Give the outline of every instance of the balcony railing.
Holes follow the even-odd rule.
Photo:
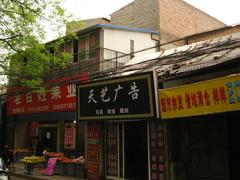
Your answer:
[[[89,51],[79,52],[77,55],[78,62],[74,63],[70,63],[65,69],[56,68],[52,69],[50,73],[47,75],[46,80],[54,79],[73,75],[77,73],[84,73],[93,74],[106,71],[117,69],[130,60],[130,56],[129,54],[125,54],[121,52],[115,51],[109,49],[103,48],[97,48]],[[75,57],[73,58],[76,58],[76,54],[74,55]]]
[[[117,51],[113,51],[109,49],[103,49],[103,55],[104,59],[101,63],[100,61],[101,67],[101,71],[105,71],[109,70],[116,69],[119,67],[120,67],[124,64],[130,60],[130,56],[129,54],[125,54]]]

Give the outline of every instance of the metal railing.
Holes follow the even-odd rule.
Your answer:
[[[87,72],[89,74],[107,71],[116,69],[124,64],[130,60],[130,56],[131,55],[120,52],[104,48],[97,48],[86,51],[78,52],[77,57],[78,61],[75,63],[72,62],[68,64],[66,68],[63,69],[59,68],[53,68],[46,77],[46,80],[54,79],[73,75],[77,73],[85,73]],[[76,53],[73,57],[73,59],[76,58]]]

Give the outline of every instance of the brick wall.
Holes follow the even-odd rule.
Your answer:
[[[160,12],[160,33],[162,36],[161,38],[165,39],[170,40],[177,38],[182,38],[186,36],[218,28],[225,26],[223,23],[194,7],[181,0],[160,0],[159,6]]]
[[[159,30],[159,15],[158,17],[159,11],[159,5],[158,0],[136,0],[131,3],[115,12],[111,14],[111,24],[116,25],[133,27],[149,29],[155,30]]]
[[[215,31],[210,31],[203,33],[197,34],[187,37],[186,38],[186,42],[187,44],[191,44],[197,42],[206,40],[211,39],[218,37],[224,36],[227,35],[231,35],[229,34],[240,32],[240,25],[235,25],[237,26],[230,26],[214,30]]]
[[[111,16],[111,23],[115,25],[119,25],[157,30],[160,30],[160,38],[165,42],[184,37],[193,34],[226,26],[223,23],[181,0],[136,0],[131,3],[115,12]]]

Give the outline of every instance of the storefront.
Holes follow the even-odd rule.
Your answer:
[[[168,147],[168,159],[170,180],[183,180],[190,179],[192,180],[207,179],[226,180],[233,179],[238,172],[236,167],[239,159],[239,141],[235,138],[239,137],[239,130],[236,119],[239,119],[240,101],[240,77],[238,73],[224,77],[200,82],[172,88],[159,90],[159,101],[161,113],[161,117],[167,125]]]
[[[6,139],[6,143],[10,145],[12,150],[22,150],[24,149],[31,150],[34,154],[37,150],[35,145],[36,141],[40,141],[41,147],[41,151],[46,150],[50,152],[62,152],[69,156],[77,157],[84,154],[84,124],[77,123],[76,118],[76,87],[75,83],[65,83],[55,82],[55,84],[60,84],[47,89],[45,93],[38,94],[38,93],[26,91],[23,89],[16,88],[8,90],[7,105],[7,117],[8,121],[6,126],[12,138]]]
[[[106,142],[108,142],[106,145],[105,155],[106,159],[106,174],[109,179],[117,178],[130,179],[144,179],[142,180],[151,179],[164,179],[164,146],[163,127],[161,123],[154,121],[137,121],[133,122],[113,123],[107,123],[106,131]],[[114,157],[116,153],[118,156]]]
[[[78,121],[87,121],[87,140],[86,144],[87,160],[88,179],[137,179],[141,180],[152,179],[159,179],[163,180],[165,176],[164,157],[164,136],[162,124],[158,119],[157,104],[157,90],[156,81],[154,73],[150,72],[146,73],[121,77],[84,84],[78,85]]]

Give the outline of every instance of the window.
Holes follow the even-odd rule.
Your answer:
[[[93,59],[97,58],[97,48],[96,50],[97,46],[97,34],[95,33],[93,33],[89,35],[89,59]]]
[[[97,32],[92,32],[94,33],[87,34],[79,38],[79,61],[89,60],[94,59],[96,59],[98,56],[99,48],[98,50],[99,44],[99,33]]]
[[[73,63],[77,63],[78,61],[78,42],[79,41],[75,40],[73,42]]]
[[[156,50],[155,48],[156,52],[159,52],[160,50],[160,42],[159,41],[155,43],[155,44]]]
[[[72,42],[68,42],[65,44],[64,51],[65,49],[65,53],[70,53],[71,55],[72,51]]]
[[[84,37],[80,37],[79,40],[79,59],[80,61],[84,61],[86,59],[85,56],[86,51],[85,53],[86,49],[86,36],[82,36]]]
[[[130,58],[132,59],[134,56],[134,40],[130,40]]]

